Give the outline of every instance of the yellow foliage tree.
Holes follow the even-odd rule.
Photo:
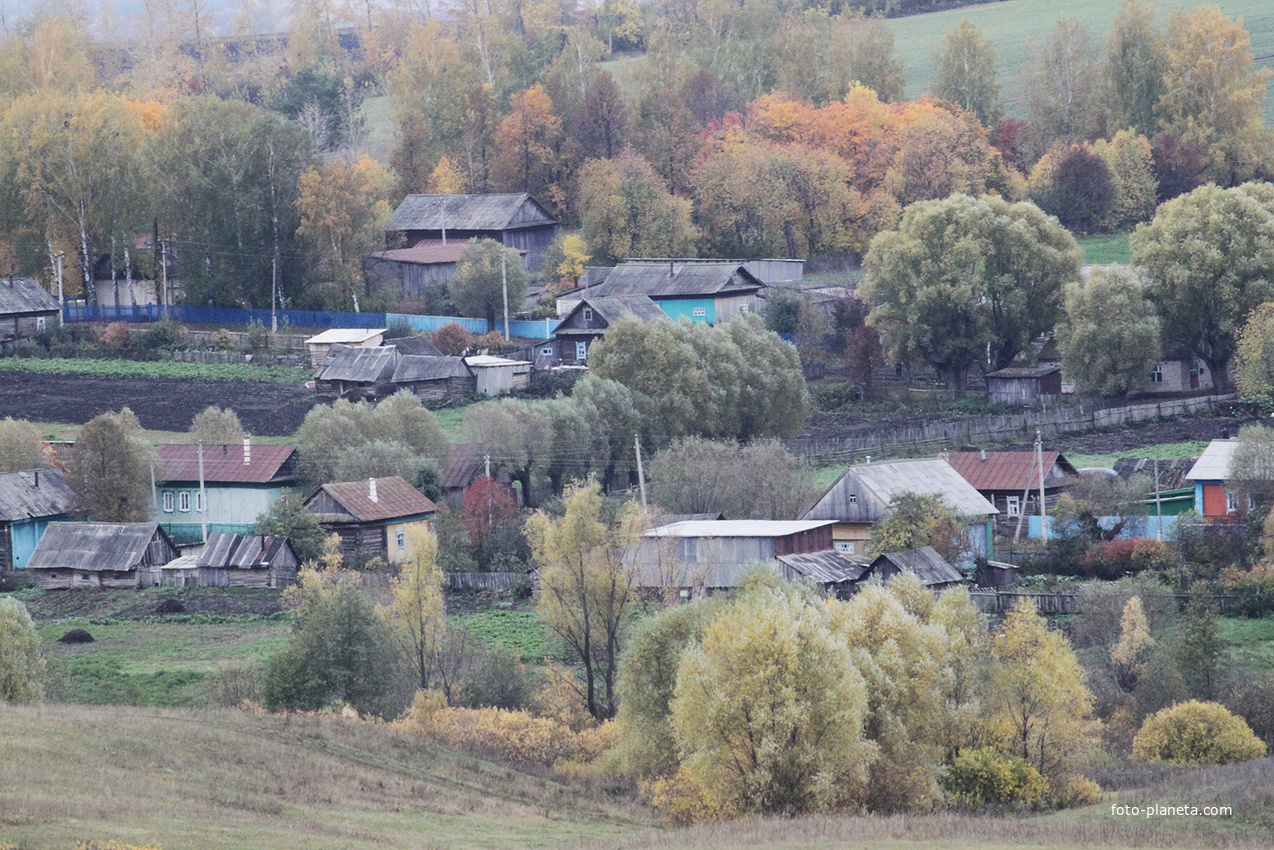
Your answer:
[[[433,532],[415,526],[406,533],[410,556],[390,583],[392,602],[380,610],[381,615],[397,632],[399,649],[409,661],[422,689],[429,689],[436,657],[446,626],[446,613],[443,592],[445,578],[437,560],[437,542]]]
[[[466,187],[466,181],[463,173],[444,153],[431,173],[430,183],[433,194],[439,194],[450,195],[463,193]]]
[[[1266,745],[1256,736],[1243,718],[1234,715],[1218,703],[1192,700],[1166,708],[1147,718],[1133,742],[1133,758],[1145,761],[1165,761],[1178,764],[1225,764],[1241,762],[1263,757],[1266,753]]]
[[[1126,690],[1132,688],[1144,663],[1146,652],[1156,643],[1150,633],[1149,627],[1140,596],[1133,596],[1126,602],[1121,619],[1121,635],[1111,651],[1111,660],[1115,667],[1116,679]]]
[[[592,257],[586,251],[587,246],[583,238],[576,234],[569,234],[562,240],[562,248],[563,260],[557,267],[556,272],[560,280],[568,280],[573,284],[577,283],[584,272],[587,263]]]
[[[390,212],[387,199],[388,175],[383,166],[365,155],[353,162],[338,157],[300,174],[296,204],[301,220],[297,233],[313,241],[342,300],[351,299],[355,310],[359,309],[361,262],[363,254],[375,248],[380,237],[379,226]]]

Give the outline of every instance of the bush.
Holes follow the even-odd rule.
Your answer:
[[[525,711],[494,708],[475,709],[446,707],[444,696],[435,691],[419,691],[410,709],[399,722],[400,727],[438,742],[480,756],[494,756],[511,762],[551,767],[561,762],[578,760],[596,749],[608,733],[598,732],[588,738],[589,750],[582,749],[579,737],[569,727],[555,719],[536,717]]]
[[[269,332],[260,320],[254,320],[246,327],[246,335],[249,348],[253,351],[261,351],[268,347],[269,341]]]
[[[0,703],[21,703],[38,702],[43,699],[43,682],[45,671],[45,662],[40,652],[40,638],[24,604],[14,598],[0,598]]]
[[[170,318],[165,317],[149,326],[142,334],[139,341],[140,346],[147,349],[172,348],[178,346],[183,339],[184,329],[180,324]]]
[[[221,328],[211,336],[211,343],[214,349],[220,352],[230,351],[234,345],[234,339],[230,332],[225,328]]]
[[[457,322],[450,322],[445,324],[432,334],[431,341],[435,347],[445,355],[457,356],[467,348],[471,347],[473,340],[473,335]]]
[[[1163,761],[1179,764],[1225,764],[1241,762],[1263,757],[1266,753],[1266,746],[1252,731],[1246,722],[1218,703],[1191,700],[1160,711],[1147,719],[1133,740],[1133,758],[1151,762]]]
[[[1137,571],[1133,556],[1134,551],[1140,541],[1136,539],[1119,539],[1100,543],[1092,547],[1079,561],[1080,572],[1084,577],[1111,580],[1117,579],[1133,573]]]
[[[1228,568],[1223,575],[1223,581],[1226,592],[1240,595],[1238,610],[1244,617],[1262,617],[1274,610],[1274,567],[1267,563],[1262,563],[1245,572],[1233,567]]]
[[[1060,802],[1062,807],[1071,808],[1092,805],[1100,801],[1101,793],[1101,788],[1096,782],[1083,776],[1074,776],[1068,782]]]
[[[125,322],[115,322],[108,325],[102,335],[102,342],[116,349],[126,349],[132,341],[132,328]]]
[[[989,747],[964,751],[955,758],[944,775],[943,784],[948,804],[956,808],[974,810],[992,806],[1032,807],[1042,802],[1048,790],[1048,784],[1038,770],[1021,758],[1004,756]]]

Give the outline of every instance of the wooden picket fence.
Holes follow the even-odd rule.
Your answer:
[[[521,584],[533,581],[532,575],[522,572],[455,572],[447,574],[448,586],[453,589],[470,589],[494,591],[511,590]]]

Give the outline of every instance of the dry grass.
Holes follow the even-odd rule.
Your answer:
[[[598,792],[561,784],[464,756],[389,728],[327,718],[260,715],[241,712],[49,706],[0,708],[0,841],[25,847],[72,848],[77,840],[118,840],[179,850],[186,848],[243,848],[548,847],[570,842],[591,842],[655,825],[649,811]]]

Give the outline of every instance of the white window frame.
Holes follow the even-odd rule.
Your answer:
[[[195,512],[203,513],[206,512],[205,495],[202,491],[196,491],[194,494],[194,508]]]
[[[191,507],[190,492],[182,490],[178,494],[178,511],[187,513],[190,512]]]
[[[1156,366],[1151,378],[1151,382],[1154,384],[1164,384],[1164,363],[1160,361]]]
[[[36,332],[44,332],[47,328],[47,317],[43,316],[36,316]]]
[[[575,352],[576,360],[582,361],[587,359],[587,343],[583,341],[577,341],[575,344]]]
[[[834,551],[845,554],[856,554],[856,541],[834,541]]]
[[[1239,493],[1229,488],[1225,488],[1226,506],[1226,510],[1227,514],[1234,514],[1239,512]]]
[[[171,491],[165,490],[162,495],[162,510],[167,513],[173,512],[175,506],[174,493]]]
[[[396,545],[399,550],[405,550],[406,546],[406,534],[405,530],[398,530],[396,533]]]
[[[1021,496],[1008,496],[1006,499],[1006,515],[1010,517],[1017,517],[1021,515]]]
[[[697,539],[693,538],[680,538],[678,542],[678,553],[680,560],[686,563],[697,563]]]
[[[550,346],[546,346],[541,349],[541,355],[546,356],[552,356],[554,353],[554,349]]]
[[[692,307],[692,316],[706,318],[706,307]]]

